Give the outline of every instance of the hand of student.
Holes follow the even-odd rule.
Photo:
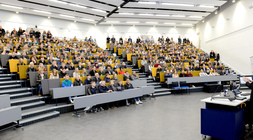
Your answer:
[[[251,80],[249,78],[243,77],[244,82],[250,82]]]

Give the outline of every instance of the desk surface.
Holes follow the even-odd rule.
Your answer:
[[[240,105],[240,104],[245,102],[249,100],[250,99],[250,95],[246,96],[243,96],[239,95],[239,97],[245,97],[248,99],[242,100],[238,100],[230,101],[227,99],[215,99],[211,100],[211,97],[206,98],[201,100],[201,102],[216,104],[223,105],[232,106],[236,106]],[[242,91],[241,95],[242,94],[247,93],[250,93],[250,91]],[[220,97],[220,95],[215,95],[217,96],[213,96],[216,97]]]

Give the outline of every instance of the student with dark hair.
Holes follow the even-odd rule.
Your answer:
[[[133,85],[130,83],[130,79],[126,79],[126,84],[124,85],[124,89],[133,89]],[[135,98],[134,97],[135,104],[138,104],[136,105],[141,104],[143,103],[140,99],[139,97]],[[126,99],[126,105],[129,105],[128,99]]]

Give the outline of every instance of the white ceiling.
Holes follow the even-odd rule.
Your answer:
[[[160,0],[139,0],[139,2],[129,2],[119,9],[117,8],[125,1],[121,0],[0,0],[0,10],[17,11],[22,13],[26,13],[30,14],[62,19],[71,20],[79,22],[83,22],[93,24],[99,23],[104,25],[108,24],[119,25],[146,25],[169,26],[192,26],[202,20],[207,16],[216,10],[221,6],[227,2],[227,0]],[[8,5],[21,7],[24,9],[18,9],[11,7],[6,7],[4,5]],[[37,10],[44,11],[52,13],[39,13],[32,10]],[[108,17],[106,16],[114,10],[116,11]],[[73,17],[68,17],[60,16],[61,14]],[[207,6],[213,6],[211,7],[205,7]]]

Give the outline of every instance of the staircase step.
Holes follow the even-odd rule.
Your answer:
[[[37,116],[33,117],[20,120],[20,125],[24,126],[27,125],[42,121],[57,117],[61,114],[57,111],[52,111],[54,112],[51,112]]]
[[[20,88],[22,86],[20,84],[17,84],[13,85],[4,85],[0,86],[0,90],[7,89]]]
[[[17,105],[20,106],[22,110],[31,109],[32,108],[39,107],[45,105],[45,102],[43,101],[38,101],[40,102],[28,103],[29,104]]]
[[[1,76],[0,81],[6,81],[11,80],[11,77],[2,77]]]
[[[153,93],[166,93],[171,91],[167,88],[158,88],[160,89],[155,89],[155,92]]]
[[[9,81],[0,81],[0,85],[8,85],[21,83],[26,81],[23,80],[13,80]]]
[[[43,98],[44,100],[44,97],[40,97],[36,95],[34,96],[33,96],[21,98],[11,100],[11,104],[12,106],[25,104],[34,102],[41,101]]]
[[[5,94],[12,94],[24,92],[30,91],[33,89],[31,88],[16,88],[14,89],[10,89],[2,90],[0,91],[0,95]]]
[[[0,74],[0,77],[8,77],[15,76],[17,74]]]
[[[51,105],[45,105],[45,106],[34,108],[26,110],[23,110],[22,113],[22,119],[26,119],[27,118],[36,116],[47,113],[55,111],[55,107]]]
[[[32,92],[26,92],[26,93],[12,94],[10,95],[10,99],[22,98],[25,97],[33,95],[32,94]]]

